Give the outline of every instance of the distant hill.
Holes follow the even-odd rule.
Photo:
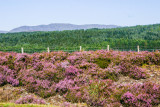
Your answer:
[[[109,28],[116,28],[120,26],[112,25],[106,25],[94,24],[78,25],[70,24],[58,23],[54,23],[52,24],[46,25],[30,26],[23,26],[16,28],[13,29],[9,32],[26,32],[41,31],[58,31],[69,30],[73,30],[86,29],[97,28],[101,29],[106,28],[104,29]]]
[[[1,31],[0,29],[0,33],[7,33],[9,31]]]

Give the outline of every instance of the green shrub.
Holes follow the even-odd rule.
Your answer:
[[[105,74],[103,78],[104,79],[110,79],[114,81],[118,81],[118,75],[113,72],[105,72]]]
[[[104,69],[105,67],[106,69],[111,62],[111,59],[107,58],[97,58],[99,59],[95,59],[94,63],[96,63],[99,67]]]

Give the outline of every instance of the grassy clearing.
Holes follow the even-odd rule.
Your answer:
[[[44,105],[30,104],[21,104],[7,103],[0,103],[0,107],[58,107],[60,106],[48,105]]]

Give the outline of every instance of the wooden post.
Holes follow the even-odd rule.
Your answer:
[[[24,53],[23,46],[21,49],[21,53],[23,54]]]
[[[82,46],[80,46],[80,52],[82,50]]]
[[[109,51],[109,45],[107,45],[107,51]]]
[[[49,46],[47,49],[48,54],[50,51]]]
[[[139,48],[139,44],[137,47],[137,51],[139,52],[140,51]]]

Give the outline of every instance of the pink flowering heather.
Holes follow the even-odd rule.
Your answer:
[[[7,66],[0,66],[0,68],[1,72],[0,70],[1,82],[0,83],[2,84],[7,83],[12,84],[14,86],[18,86],[19,84],[19,80],[15,77],[17,77],[17,72],[14,70],[9,69]]]
[[[61,107],[71,107],[71,104],[68,102],[63,102],[61,105]]]
[[[157,66],[160,65],[160,52],[126,52],[114,51],[98,50],[96,51],[86,51],[69,53],[60,51],[58,52],[43,53],[25,54],[16,53],[0,52],[0,86],[3,86],[7,84],[11,84],[12,86],[17,87],[21,86],[25,88],[28,93],[32,93],[41,97],[45,99],[45,98],[52,97],[57,94],[62,95],[66,100],[68,102],[63,105],[69,106],[73,103],[81,102],[87,104],[87,106],[100,107],[100,106],[105,107],[115,105],[115,106],[140,107],[146,107],[157,106],[160,102],[160,85],[153,82],[145,82],[147,79],[152,81],[152,76],[148,74],[148,70],[144,69],[144,65],[150,66],[150,64]],[[43,104],[44,102],[32,96],[25,96],[16,101],[21,104],[28,103],[34,103]],[[134,83],[126,84],[120,84],[124,81],[119,77],[126,77]],[[153,74],[155,71],[149,73]],[[158,81],[158,74],[156,76]]]
[[[28,95],[24,97],[22,97],[15,102],[17,104],[46,104],[46,102],[42,99],[37,98],[32,95]]]
[[[135,104],[137,101],[136,97],[131,93],[130,92],[126,92],[121,98],[121,103],[125,105],[126,106],[137,106]]]
[[[138,79],[144,79],[148,77],[148,75],[145,71],[145,69],[143,69],[135,65],[129,64],[131,63],[122,62],[120,65],[121,72],[123,75],[127,75],[131,77],[131,78]]]
[[[63,93],[67,92],[69,89],[73,87],[74,83],[75,82],[71,79],[69,79],[65,78],[65,79],[60,81],[60,82],[56,84],[55,90],[58,92]]]
[[[79,75],[80,71],[80,70],[73,66],[68,66],[65,71],[65,76],[69,79],[70,79],[78,75]]]
[[[158,105],[160,102],[159,97],[160,99],[160,85],[153,83],[149,82],[146,82],[141,84],[136,83],[138,84],[129,85],[128,91],[129,89],[130,91],[131,92],[127,92],[121,97],[121,101],[123,105],[133,106],[140,107],[144,106],[145,107],[152,107],[154,105]],[[134,99],[133,101],[130,99]]]
[[[5,82],[5,76],[4,75],[0,73],[0,86],[4,84]]]

